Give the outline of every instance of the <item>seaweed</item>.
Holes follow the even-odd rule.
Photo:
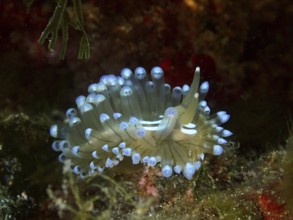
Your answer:
[[[83,13],[81,0],[73,0],[73,5],[74,11],[73,18],[70,17],[68,12],[69,8],[67,0],[57,0],[56,5],[54,12],[47,25],[41,34],[40,38],[39,38],[38,42],[42,45],[48,40],[48,49],[53,52],[56,48],[56,45],[59,34],[61,32],[62,39],[60,55],[61,59],[64,59],[66,54],[69,36],[69,26],[81,32],[82,36],[80,40],[80,44],[79,48],[78,59],[84,60],[85,59],[89,59],[90,55],[90,45],[89,41],[84,25]],[[24,0],[24,2],[28,8],[32,6],[33,0]]]

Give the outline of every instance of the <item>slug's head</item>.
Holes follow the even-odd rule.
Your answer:
[[[233,134],[219,125],[227,122],[230,116],[223,111],[210,115],[210,109],[204,99],[209,89],[209,82],[203,82],[199,87],[200,71],[199,67],[196,68],[191,86],[175,87],[171,89],[170,85],[164,82],[164,73],[160,67],[153,67],[149,78],[144,68],[138,66],[133,73],[130,69],[124,68],[121,72],[121,76],[109,75],[102,76],[99,82],[91,84],[88,88],[89,95],[85,96],[77,96],[76,101],[77,109],[71,108],[66,111],[67,121],[67,126],[52,125],[50,132],[52,137],[60,139],[54,142],[52,146],[55,151],[61,152],[58,159],[62,162],[69,159],[74,173],[79,174],[83,177],[98,172],[102,172],[106,168],[111,168],[118,165],[126,157],[130,157],[133,165],[142,163],[148,166],[161,166],[162,176],[169,177],[174,173],[182,174],[188,179],[192,178],[194,174],[200,167],[205,154],[221,155],[223,151],[222,146],[228,143],[224,138]]]

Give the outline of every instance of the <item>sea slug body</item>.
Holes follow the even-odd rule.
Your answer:
[[[121,72],[121,76],[109,75],[102,76],[99,82],[91,84],[88,88],[89,95],[85,96],[77,96],[76,101],[77,109],[71,108],[66,111],[67,125],[52,125],[50,129],[50,136],[59,139],[53,142],[52,148],[62,153],[58,156],[60,161],[70,160],[72,171],[82,177],[98,172],[102,173],[104,169],[119,166],[120,162],[126,158],[130,159],[133,165],[142,163],[148,166],[160,166],[162,175],[167,178],[175,174],[183,174],[187,179],[191,179],[200,166],[205,154],[222,155],[224,146],[227,142],[224,138],[233,134],[219,125],[229,121],[229,116],[224,110],[210,116],[210,108],[204,99],[209,89],[209,82],[204,82],[199,86],[200,72],[199,66],[196,68],[191,86],[175,87],[172,90],[170,85],[164,82],[164,72],[159,66],[151,69],[151,80],[143,67],[137,67],[134,72],[125,67]]]

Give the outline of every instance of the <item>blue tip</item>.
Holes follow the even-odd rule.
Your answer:
[[[98,167],[98,172],[101,173],[102,173],[104,169],[100,167]]]
[[[221,132],[225,129],[223,127],[217,126],[215,128],[217,132]]]
[[[209,88],[209,83],[206,81],[202,83],[199,90],[201,94],[206,94],[208,92]]]
[[[136,132],[137,136],[140,138],[144,137],[146,132],[144,128],[142,127],[141,127],[137,129]]]
[[[78,156],[79,151],[80,147],[78,146],[74,146],[72,149],[72,153],[76,156]]]
[[[72,127],[80,123],[81,121],[79,117],[72,117],[74,118],[70,118],[69,122],[69,126]]]
[[[132,156],[132,163],[134,164],[138,164],[140,161],[140,154],[138,153],[134,153]]]
[[[181,95],[182,94],[182,90],[181,87],[177,87],[179,86],[175,87],[172,89],[172,93],[176,95]]]
[[[121,142],[119,145],[119,147],[123,149],[124,148],[126,147],[126,143],[125,142]]]
[[[220,120],[222,124],[225,123],[230,119],[230,115],[226,114],[226,115],[221,117]]]
[[[69,148],[69,142],[65,140],[64,140],[60,142],[59,143],[59,147],[61,151],[63,151]]]
[[[119,148],[118,147],[114,147],[112,150],[113,153],[117,155],[118,153],[119,155]]]
[[[127,123],[123,121],[123,122],[120,123],[120,129],[123,130],[127,129],[128,125]]]
[[[112,160],[109,158],[107,158],[105,165],[105,167],[110,168],[112,168],[114,165],[113,160]]]
[[[133,93],[133,89],[132,91],[131,87],[127,86],[123,86],[125,87],[122,87],[120,91],[120,95],[126,97],[127,96],[131,96]]]
[[[77,106],[80,107],[85,103],[86,97],[81,95],[82,96],[78,96],[75,101]]]
[[[220,138],[216,141],[218,141],[218,144],[223,145],[223,144],[227,144],[228,143],[225,139],[221,138]]]
[[[207,106],[207,102],[204,100],[203,100],[199,102],[199,106],[203,109]]]
[[[174,172],[178,174],[180,174],[182,170],[182,167],[178,165],[174,166]]]
[[[146,155],[144,158],[143,156],[142,162],[144,163],[148,163],[149,159],[148,155],[147,157]]]
[[[165,115],[170,118],[172,118],[178,115],[178,112],[176,108],[174,107],[168,107],[165,111]]]
[[[140,80],[145,78],[146,76],[146,70],[142,67],[137,67],[135,70],[135,76],[137,79],[141,79]]]
[[[208,115],[209,115],[211,111],[209,107],[207,105],[204,109],[204,113]]]
[[[79,174],[81,170],[80,171],[80,167],[76,165],[73,169],[73,171],[75,174]]]
[[[59,155],[58,158],[60,162],[64,163],[67,158],[63,153]]]
[[[94,84],[89,85],[88,90],[89,93],[96,93],[98,90],[98,84],[96,83],[92,83]]]
[[[101,93],[107,90],[107,86],[105,84],[105,82],[104,84],[101,80],[100,82],[96,84],[96,91],[97,93]],[[102,77],[101,78],[102,80]]]
[[[186,84],[182,86],[182,91],[183,93],[187,93],[188,92],[190,88],[188,84],[187,86]]]
[[[102,102],[106,99],[104,95],[100,94],[97,94],[95,97],[95,101],[94,101],[96,105],[97,105]]]
[[[69,108],[66,112],[67,119],[68,117],[69,119],[73,117],[77,116],[77,110],[73,108]]]
[[[221,124],[222,124],[228,121],[230,117],[230,115],[228,115],[225,111],[221,111],[217,113],[218,118]]]
[[[94,104],[96,103],[96,94],[92,93],[90,93],[86,98],[86,102]]]
[[[234,134],[230,131],[228,130],[223,130],[222,135],[224,137],[228,137]]]
[[[125,81],[121,76],[117,76],[117,83],[121,86],[123,86],[125,82]]]
[[[132,71],[128,68],[123,68],[121,71],[121,76],[125,79],[129,79],[131,77],[132,73]]]
[[[89,103],[85,102],[84,104],[79,107],[80,112],[83,113],[93,110],[93,106]]]
[[[130,124],[135,125],[139,123],[138,119],[135,117],[131,116],[129,119],[129,123],[132,123]]]
[[[91,136],[91,134],[93,130],[94,129],[88,128],[85,130],[85,136],[87,140],[89,140]]]
[[[117,84],[117,80],[115,75],[108,75],[107,74],[106,79],[105,81],[106,85],[111,86],[113,86]]]
[[[101,149],[107,152],[108,152],[108,144],[106,144],[102,146]]]
[[[126,156],[131,156],[131,152],[132,152],[131,148],[125,148],[122,150],[122,154]]]
[[[99,158],[97,152],[98,151],[93,151],[92,154],[93,158],[98,159]]]
[[[51,137],[57,138],[58,134],[58,126],[55,124],[51,126],[50,129],[50,133]]]
[[[213,154],[216,155],[221,155],[223,152],[223,148],[219,145],[214,145],[213,148]]]
[[[154,167],[157,163],[157,161],[155,157],[150,157],[148,161],[148,166],[150,166]]]
[[[191,180],[196,170],[196,168],[192,163],[188,162],[188,164],[187,162],[184,168],[183,173],[183,174],[187,179]]]
[[[123,160],[123,155],[121,154],[117,154],[116,157],[118,159],[121,161]]]
[[[89,167],[90,165],[90,168],[94,170],[95,169],[97,168],[95,164],[94,165],[94,161],[91,161]]]
[[[113,113],[113,118],[117,120],[118,119],[122,116],[122,114],[117,112]]]
[[[157,67],[153,67],[151,71],[151,75],[153,79],[159,79],[163,77],[164,73],[162,69],[163,68]]]
[[[165,165],[162,169],[162,174],[163,176],[168,178],[169,177],[172,175],[173,171],[172,172],[172,167],[168,165]]]
[[[60,141],[54,141],[52,144],[52,148],[53,150],[59,152],[57,151],[61,151],[61,150],[59,145]]]
[[[100,119],[101,123],[103,123],[108,120],[110,119],[109,115],[108,115],[105,113],[101,113],[100,115]]]

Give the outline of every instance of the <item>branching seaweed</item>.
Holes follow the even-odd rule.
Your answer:
[[[97,176],[88,177],[83,184],[79,183],[75,176],[71,172],[65,171],[65,181],[62,188],[63,190],[63,196],[57,196],[55,192],[49,187],[47,191],[49,198],[53,201],[55,206],[58,210],[59,215],[68,215],[72,217],[72,219],[86,219],[90,220],[99,219],[107,219],[111,218],[114,214],[116,209],[117,203],[123,201],[123,206],[129,206],[130,211],[135,206],[135,202],[132,195],[131,195],[118,183],[109,177],[102,174],[97,178]]]
[[[57,0],[57,5],[55,8],[54,12],[47,25],[43,31],[38,41],[42,46],[48,38],[49,41],[48,48],[54,52],[59,33],[60,31],[62,36],[62,41],[60,55],[61,58],[64,59],[67,48],[69,36],[68,32],[69,30],[69,25],[75,29],[81,32],[82,36],[80,42],[78,57],[78,59],[89,59],[90,55],[90,44],[84,27],[84,23],[82,7],[81,0],[72,0],[74,9],[74,14],[76,21],[71,20],[66,9],[68,8],[68,0]],[[33,1],[33,0],[24,0],[24,2],[29,8]]]

